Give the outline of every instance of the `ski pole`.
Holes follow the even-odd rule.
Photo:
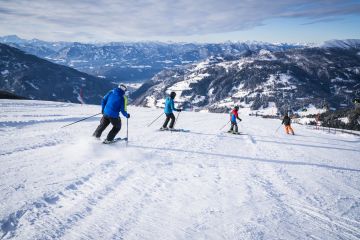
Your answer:
[[[103,113],[97,113],[97,114],[84,118],[69,124],[63,126],[60,128],[65,128],[66,127],[77,123],[85,120],[93,117],[99,115]]]
[[[282,125],[282,124],[276,129],[275,133],[277,133],[280,128]]]
[[[149,127],[150,126],[160,118],[164,113],[160,113],[162,114],[160,115],[154,120],[149,124],[146,126]]]
[[[230,121],[230,119],[223,127],[219,129],[219,131],[226,127]]]
[[[174,123],[173,128],[175,128],[176,123],[178,119],[181,112],[179,111],[176,118]]]
[[[127,119],[127,126],[126,139],[126,147],[128,144],[128,117]]]

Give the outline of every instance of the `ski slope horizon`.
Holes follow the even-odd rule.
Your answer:
[[[129,143],[119,142],[107,146],[91,136],[99,123],[100,115],[62,129],[66,124],[100,112],[101,106],[29,100],[0,100],[0,239],[325,239],[360,239],[360,137],[341,133],[334,134],[310,129],[305,126],[293,124],[296,136],[286,135],[282,127],[276,132],[282,121],[251,116],[240,110],[239,130],[244,135],[231,135],[219,130],[230,118],[227,114],[195,112],[181,112],[176,127],[190,132],[164,132],[158,131],[165,118],[161,118],[150,127],[145,127],[160,114],[163,110],[130,106],[128,111],[131,115],[129,122]],[[126,137],[126,119],[122,118],[123,126],[118,136]],[[109,126],[102,135],[103,140],[111,127]]]

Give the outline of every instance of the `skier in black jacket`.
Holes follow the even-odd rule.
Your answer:
[[[288,115],[287,113],[286,113],[282,121],[282,124],[286,125],[285,126],[285,130],[288,135],[290,131],[291,132],[293,136],[294,134],[294,132],[291,126],[291,119]]]

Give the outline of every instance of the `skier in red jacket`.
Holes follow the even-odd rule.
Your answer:
[[[231,111],[230,115],[231,127],[229,131],[227,132],[235,134],[239,134],[238,132],[238,128],[236,120],[243,121],[239,118],[238,114],[239,106],[235,106],[233,110]]]

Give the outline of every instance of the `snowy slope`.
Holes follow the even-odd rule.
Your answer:
[[[89,115],[99,112],[99,106],[84,106],[65,103],[13,100],[0,100],[0,239],[360,239],[360,138],[343,134],[326,134],[294,124],[295,136],[285,135],[282,129],[274,133],[281,121],[256,118],[240,114],[244,121],[238,126],[246,135],[235,136],[220,132],[219,128],[227,122],[229,116],[221,114],[182,112],[176,126],[191,131],[174,133],[156,131],[162,120],[147,128],[147,124],[160,114],[162,110],[134,107],[130,107],[131,118],[129,122],[129,143],[120,142],[113,145],[104,145],[90,137],[100,120],[96,117],[60,130],[63,125]],[[125,134],[125,127],[119,135]]]

